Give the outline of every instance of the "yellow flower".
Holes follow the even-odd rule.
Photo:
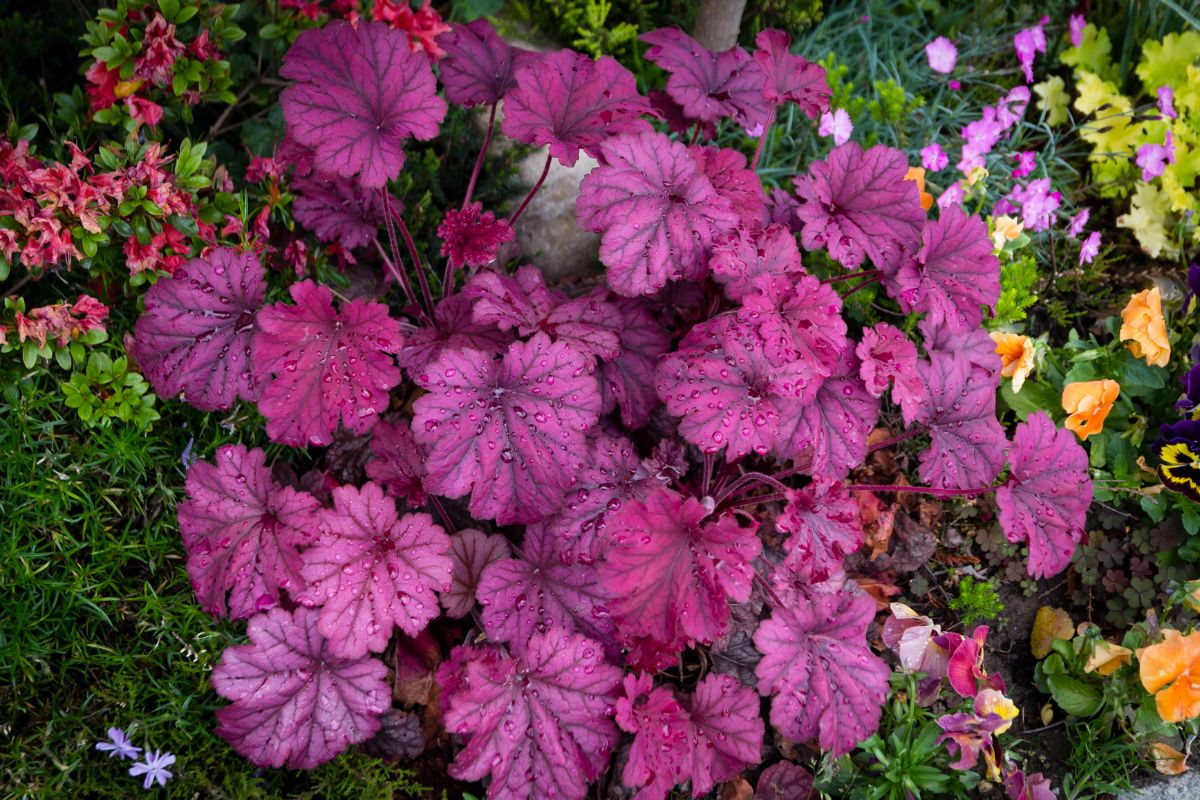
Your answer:
[[[1006,242],[1016,240],[1023,231],[1023,224],[1011,216],[1006,215],[995,218],[992,239],[994,249],[997,253],[1002,250]]]
[[[1085,672],[1097,672],[1103,676],[1108,676],[1114,673],[1122,666],[1131,662],[1132,651],[1122,646],[1111,643],[1105,640],[1100,640],[1095,643],[1092,655],[1088,659],[1085,665]]]
[[[974,710],[977,716],[984,717],[993,712],[998,715],[1007,722],[992,733],[997,735],[1006,732],[1011,726],[1012,722],[1019,714],[1019,710],[1011,700],[1001,692],[994,689],[980,689],[974,703]]]
[[[1032,340],[1028,336],[994,330],[990,335],[996,346],[995,351],[1002,359],[1002,376],[1012,378],[1012,388],[1014,393],[1019,393],[1025,380],[1034,368],[1035,351]]]
[[[1053,76],[1048,79],[1033,86],[1033,90],[1038,96],[1037,108],[1047,113],[1046,124],[1056,126],[1067,122],[1068,118],[1067,109],[1070,97],[1065,90],[1065,82],[1061,77]]]
[[[140,78],[118,82],[114,88],[114,96],[119,99],[125,98],[135,93],[141,86],[143,82]]]
[[[1167,722],[1176,723],[1200,716],[1200,632],[1194,632],[1185,637],[1176,630],[1164,629],[1162,642],[1138,650],[1140,677],[1144,688],[1155,696],[1156,706],[1162,719]]]
[[[1104,422],[1120,392],[1120,386],[1116,381],[1109,379],[1096,381],[1071,383],[1064,387],[1062,399],[1062,406],[1069,415],[1065,423],[1065,427],[1075,432],[1081,440],[1086,440],[1088,436],[1102,431]]]
[[[911,180],[916,181],[920,195],[920,202],[923,210],[928,211],[931,207],[933,203],[933,196],[925,191],[925,178],[926,172],[924,168],[920,167],[910,167],[907,171],[904,180]]]
[[[1121,342],[1130,341],[1128,349],[1137,358],[1143,358],[1151,366],[1166,367],[1170,361],[1171,350],[1161,306],[1161,297],[1159,288],[1155,287],[1133,295],[1122,312],[1122,326],[1119,333]]]
[[[974,186],[975,184],[988,177],[989,173],[987,169],[981,166],[975,166],[966,175],[966,187]]]

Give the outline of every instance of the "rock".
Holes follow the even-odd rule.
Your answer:
[[[567,168],[557,161],[553,162],[544,184],[518,222],[516,228],[516,240],[526,259],[540,268],[549,282],[580,278],[601,271],[597,259],[599,237],[580,228],[577,221],[575,207],[581,181],[597,164],[596,160],[582,152],[574,167]],[[533,187],[545,164],[546,150],[542,149],[531,153],[518,164],[519,181],[526,187]],[[514,209],[523,198],[513,198]]]

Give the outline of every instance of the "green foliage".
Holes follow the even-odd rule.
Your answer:
[[[1062,777],[1061,792],[1064,800],[1097,800],[1133,789],[1132,777],[1149,766],[1144,759],[1140,758],[1135,747],[1125,740],[1108,738],[1086,722],[1067,725],[1066,734],[1071,746],[1071,754],[1068,772]]]
[[[113,359],[104,352],[94,351],[89,354],[84,372],[76,372],[60,386],[66,407],[76,409],[80,419],[90,427],[111,425],[114,420],[132,424],[141,431],[146,431],[160,416],[154,407],[156,398],[142,375],[130,369],[127,358],[123,356]]]
[[[891,127],[899,127],[903,121],[924,105],[924,97],[910,95],[901,84],[890,78],[874,82],[875,97],[867,103],[867,112],[876,123]]]
[[[994,330],[1015,324],[1026,318],[1028,309],[1037,303],[1039,299],[1036,287],[1040,281],[1036,257],[1031,253],[1022,253],[1018,257],[1001,260],[1001,294],[996,306],[996,312],[992,320],[988,321],[988,326]]]
[[[998,590],[994,582],[989,580],[977,581],[972,576],[964,576],[958,584],[957,594],[950,602],[950,608],[959,613],[963,627],[970,627],[978,622],[996,619],[1004,610],[1005,606],[999,596]]]
[[[753,35],[763,28],[780,28],[794,35],[808,29],[821,20],[823,13],[822,0],[750,0],[743,14],[743,40],[751,41]]]
[[[509,4],[505,11],[507,16],[531,26],[557,42],[568,45],[593,56],[612,55],[629,64],[635,48],[638,34],[670,23],[663,16],[664,10],[657,0],[518,0]]]

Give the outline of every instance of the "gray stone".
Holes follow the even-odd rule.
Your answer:
[[[526,260],[538,265],[549,282],[582,277],[598,269],[596,261],[600,237],[580,228],[577,221],[575,207],[581,181],[598,163],[582,151],[576,164],[568,169],[555,160],[542,187],[517,223],[516,238]],[[546,149],[530,153],[519,165],[519,180],[526,187],[533,187],[546,163]],[[514,204],[519,204],[521,198],[514,198]]]
[[[1180,776],[1159,779],[1131,792],[1119,795],[1118,800],[1200,800],[1200,772],[1189,772]]]

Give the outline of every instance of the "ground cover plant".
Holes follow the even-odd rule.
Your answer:
[[[608,5],[573,16],[537,7],[286,1],[255,10],[208,2],[127,2],[99,11],[84,31],[84,87],[64,85],[41,122],[64,143],[55,147],[16,109],[1,149],[6,433],[19,457],[6,467],[15,527],[6,583],[16,612],[1,635],[13,711],[5,773],[20,797],[73,789],[224,796],[777,797],[1095,796],[1121,788],[1135,765],[1182,772],[1195,731],[1196,581],[1195,370],[1171,358],[1192,342],[1192,295],[1133,271],[1097,293],[1125,228],[1149,257],[1185,259],[1195,246],[1194,98],[1182,78],[1200,58],[1200,35],[1164,30],[1113,64],[1100,26],[1076,14],[1034,20],[993,9],[1004,36],[951,13],[936,31],[919,9],[835,9],[809,30],[775,28],[765,3],[737,46],[712,50],[685,33],[686,9],[646,10],[636,30],[598,35]],[[594,270],[552,282],[516,241],[555,170],[590,164],[567,213],[598,245]],[[533,51],[510,41],[520,24],[579,25],[578,48]],[[33,729],[61,748],[49,770],[24,763]],[[89,677],[82,689],[58,685],[49,704],[30,691],[54,676]],[[1027,739],[1050,732],[1067,752],[1047,762]],[[512,186],[515,158],[536,159],[528,186]],[[1146,22],[1125,16],[1128,42]],[[107,629],[134,629],[114,648]]]

